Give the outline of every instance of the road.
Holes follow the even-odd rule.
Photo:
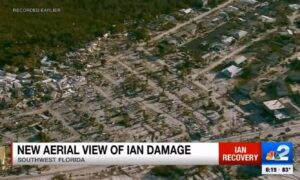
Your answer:
[[[42,105],[39,109],[35,109],[33,110],[20,113],[15,116],[16,117],[31,116],[31,115],[40,114],[44,112],[48,109],[49,105],[47,104],[49,104],[53,101],[50,102],[46,104],[42,104]]]
[[[56,111],[51,108],[48,108],[49,113],[55,118],[62,123],[63,126],[69,130],[69,131],[72,135],[72,137],[70,138],[78,139],[80,138],[80,134],[72,127],[67,123],[60,113]]]
[[[105,98],[110,101],[111,105],[114,107],[120,107],[120,104],[113,99],[110,95],[105,92],[98,86],[94,84],[93,85],[94,89],[101,95]]]
[[[275,128],[271,128],[267,130],[263,131],[257,131],[253,132],[243,133],[240,135],[236,135],[224,138],[216,139],[212,141],[214,142],[231,141],[240,141],[244,139],[244,140],[248,139],[252,139],[260,135],[261,137],[265,137],[271,134],[274,136],[278,135],[282,132],[285,132],[285,130],[288,126],[291,130],[292,131],[286,132],[287,135],[291,135],[295,134],[300,133],[300,123],[298,123],[298,124],[281,127]]]

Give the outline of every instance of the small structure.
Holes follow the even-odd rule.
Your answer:
[[[263,15],[261,16],[260,17],[261,21],[267,23],[274,23],[276,20],[277,19],[269,17],[264,15]]]
[[[300,8],[300,4],[291,4],[290,3],[289,8],[294,11],[298,11]]]
[[[236,40],[231,36],[224,36],[221,41],[223,41],[221,42],[227,45],[230,45]]]
[[[255,0],[242,0],[242,2],[252,5],[256,4],[258,2]]]
[[[293,71],[291,72],[289,72],[288,75],[286,79],[288,82],[295,83],[300,83],[300,73]]]
[[[110,32],[108,32],[104,34],[103,37],[104,38],[106,39],[107,38],[111,35]]]
[[[294,44],[289,43],[289,44],[286,45],[281,48],[281,49],[286,55],[290,55],[297,51],[297,46]]]
[[[161,18],[168,22],[171,22],[176,20],[174,16],[169,15],[165,14],[164,14],[160,16],[162,17]]]
[[[269,112],[270,112],[274,115],[276,119],[281,120],[290,118],[289,114],[288,113],[285,109],[285,106],[278,100],[269,100],[271,101],[267,101],[263,102],[264,105]]]
[[[218,23],[216,22],[220,21],[221,18],[217,17],[213,19],[212,20],[213,23]]]
[[[237,39],[241,39],[245,37],[248,33],[247,31],[241,30],[236,31],[238,32],[233,33],[233,37]]]
[[[27,79],[29,79],[31,76],[31,74],[27,72],[23,72],[23,73],[18,74],[16,78],[20,80]]]
[[[243,96],[250,97],[251,93],[256,90],[258,86],[258,82],[254,81],[249,81],[251,82],[244,84],[246,85],[242,85],[239,87],[238,88],[239,94],[240,92]]]
[[[49,57],[45,56],[41,59],[41,64],[45,66],[51,66],[52,62],[48,60],[48,58]]]
[[[282,57],[281,54],[278,53],[278,52],[274,52],[272,53],[266,58],[268,61],[269,65],[273,65],[277,64],[281,59],[282,61]]]
[[[300,94],[300,84],[289,84],[289,88],[291,89],[292,93],[296,94]]]
[[[208,0],[202,0],[203,6],[207,6],[208,2]]]
[[[193,12],[192,8],[188,8],[186,9],[181,9],[180,12],[186,15],[192,13]]]
[[[185,31],[183,30],[181,31],[180,31],[175,34],[174,35],[175,38],[178,39],[182,39],[187,37],[188,35],[189,34]]]
[[[234,64],[236,65],[240,65],[244,63],[245,63],[245,62],[247,59],[245,56],[241,55],[237,56],[236,56],[234,60]]]
[[[288,88],[286,83],[284,82],[286,81],[281,80],[277,80],[279,81],[274,82],[276,94],[277,96],[282,97],[290,95],[290,90]]]
[[[228,13],[235,13],[239,11],[239,8],[238,8],[234,6],[229,6],[224,10]]]
[[[219,42],[215,42],[210,45],[210,50],[216,51],[220,51],[225,49],[225,48],[224,44],[218,43]]]
[[[9,72],[15,73],[19,71],[19,68],[15,66],[11,66],[6,64],[6,65],[3,66],[3,70]]]
[[[5,71],[0,70],[0,76],[5,76],[6,72],[5,74]]]
[[[191,24],[187,26],[183,29],[186,31],[186,32],[192,35],[194,35],[196,33],[197,29],[197,25],[195,24]]]
[[[285,36],[293,36],[294,34],[293,30],[285,28],[281,28],[283,29],[279,32],[280,35]]]
[[[237,75],[241,72],[242,69],[234,65],[232,65],[226,68],[227,69],[222,70],[222,73],[228,77],[232,78],[233,77]]]
[[[176,38],[172,37],[171,37],[167,39],[166,38],[167,44],[172,45],[178,46],[180,44]]]

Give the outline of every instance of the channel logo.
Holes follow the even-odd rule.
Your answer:
[[[263,142],[262,145],[262,158],[263,156],[262,164],[292,164],[293,158],[293,153],[292,155],[293,149],[293,144],[290,142]]]
[[[280,145],[279,147],[278,145],[277,151],[269,151],[271,152],[267,153],[266,160],[284,161],[288,161],[289,157],[287,156],[290,150],[289,146],[285,145]]]

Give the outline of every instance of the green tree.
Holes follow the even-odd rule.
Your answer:
[[[136,28],[138,29],[134,29],[132,32],[131,38],[139,41],[140,40],[144,40],[146,41],[150,39],[150,35],[148,30],[144,28]]]
[[[172,166],[168,165],[169,166],[156,166],[153,168],[152,168],[150,172],[154,175],[160,177],[171,179],[180,179],[178,178],[184,175],[184,170],[181,169],[176,166]]]
[[[44,132],[39,132],[38,135],[37,135],[41,142],[49,142],[50,140],[50,138],[48,134]]]

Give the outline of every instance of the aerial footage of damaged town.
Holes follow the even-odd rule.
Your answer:
[[[19,166],[9,167],[9,161],[2,160],[1,179],[146,179],[186,179],[190,180],[207,179],[254,179],[258,180],[285,179],[300,179],[300,27],[300,0],[203,0],[200,7],[192,4],[163,13],[144,20],[138,17],[142,25],[133,29],[123,28],[119,31],[109,30],[65,53],[59,61],[44,49],[36,59],[38,66],[31,68],[12,63],[0,64],[0,134],[2,146],[9,146],[11,142],[221,142],[233,142],[290,141],[294,143],[294,175],[271,176],[262,175],[258,166],[147,166],[142,165],[120,166],[89,166],[85,165],[73,166]],[[19,9],[9,10],[18,16],[25,16],[33,12]],[[134,24],[137,19],[123,23]],[[1,50],[5,46],[0,37]],[[62,13],[65,7],[58,7]],[[9,157],[11,152],[6,152],[5,156]]]

